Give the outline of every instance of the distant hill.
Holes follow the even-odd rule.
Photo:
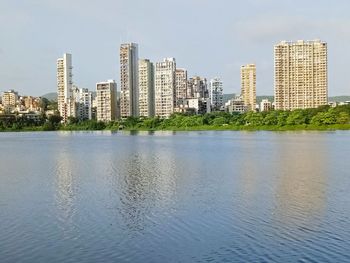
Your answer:
[[[332,96],[334,97],[329,97],[329,101],[334,102],[341,102],[350,101],[350,96]]]
[[[237,95],[233,93],[230,94],[225,94],[223,95],[223,99],[224,103],[225,103],[229,100],[235,97]]]
[[[332,102],[341,102],[350,101],[350,96],[331,96],[330,98],[329,96],[329,101]],[[263,99],[267,99],[272,102],[274,101],[274,96],[268,95],[265,95],[261,96],[257,96],[257,103],[260,103]],[[235,96],[235,94],[224,94],[224,102],[228,102],[227,101]]]
[[[333,97],[329,97],[329,101],[334,102],[341,102],[350,101],[350,96],[331,96]],[[53,93],[48,93],[41,96],[42,97],[52,101],[57,101],[57,93],[55,92],[51,92]],[[261,96],[257,96],[257,103],[260,103],[263,99],[267,99],[272,102],[274,101],[274,96],[268,95],[265,95]],[[228,94],[224,94],[223,97],[224,103],[225,103],[229,100],[235,97],[236,94],[232,93]],[[117,95],[119,98],[120,93],[118,90]],[[95,95],[95,92],[92,93]]]
[[[51,92],[53,93],[48,93],[41,96],[43,98],[45,98],[51,101],[57,101],[57,93],[55,92]]]

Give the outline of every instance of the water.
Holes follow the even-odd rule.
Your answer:
[[[174,132],[139,133],[135,134],[102,132],[84,133],[57,132],[39,133],[0,133],[0,262],[350,262],[350,164],[349,159],[350,131],[336,132],[297,132],[293,133],[255,132]]]

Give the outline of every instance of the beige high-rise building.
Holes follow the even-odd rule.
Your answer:
[[[247,65],[241,66],[241,94],[245,107],[246,105],[249,110],[255,111],[256,107],[256,68],[255,64],[249,64]]]
[[[18,94],[17,92],[13,90],[8,90],[10,91],[3,92],[2,99],[2,105],[5,111],[5,112],[9,113],[14,110],[15,110],[17,104],[18,98]]]
[[[97,110],[97,121],[101,121],[106,122],[115,120],[116,114],[116,92],[117,86],[115,81],[113,80],[109,80],[106,82],[101,82],[96,84],[96,92],[97,90],[96,98],[97,106],[96,104]]]
[[[2,105],[5,107],[9,106],[11,107],[15,107],[18,99],[18,94],[17,92],[13,90],[8,90],[10,91],[3,92],[2,99]]]
[[[147,59],[140,59],[139,62],[139,115],[145,117],[153,117],[155,113],[155,102],[154,79],[154,64]]]
[[[75,117],[75,113],[76,109],[75,106],[75,102],[72,96],[72,87],[73,83],[72,76],[73,78],[72,69],[72,58],[71,54],[65,53],[62,58],[57,59],[57,82],[58,104],[58,109],[63,122],[67,121],[68,117]]]
[[[315,108],[323,105],[327,105],[328,97],[328,84],[327,61],[327,43],[318,40],[312,41],[306,41],[301,40],[294,42],[289,42],[283,41],[274,46],[275,66],[275,110],[291,110],[298,109]]]
[[[120,45],[120,82],[121,86],[120,101],[120,113],[122,118],[130,117],[131,116],[135,117],[139,116],[139,109],[138,105],[139,101],[138,68],[138,45],[134,43],[129,43]]]
[[[179,68],[175,70],[175,105],[178,106],[183,103],[184,99],[186,99],[187,95],[187,81],[188,83],[187,76],[187,71],[188,70]]]
[[[176,63],[174,58],[167,58],[162,62],[157,62],[155,72],[155,115],[161,118],[168,118],[174,113],[175,83],[175,79]]]

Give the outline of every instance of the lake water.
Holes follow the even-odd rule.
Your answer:
[[[136,134],[99,132],[0,133],[0,262],[277,262],[350,262],[350,132],[218,132],[141,132]]]

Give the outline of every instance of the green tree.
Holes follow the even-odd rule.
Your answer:
[[[289,115],[289,112],[287,111],[279,111],[277,119],[277,125],[280,126],[284,126],[286,125],[286,121]]]
[[[298,125],[307,124],[308,122],[308,120],[307,115],[305,110],[295,110],[291,112],[290,113],[286,120],[286,124],[289,125]]]
[[[337,123],[340,124],[348,124],[350,120],[349,114],[346,112],[340,112],[337,118]]]
[[[263,118],[261,113],[257,113],[253,111],[249,111],[245,116],[245,120],[247,125],[256,126],[264,125],[263,124]]]

